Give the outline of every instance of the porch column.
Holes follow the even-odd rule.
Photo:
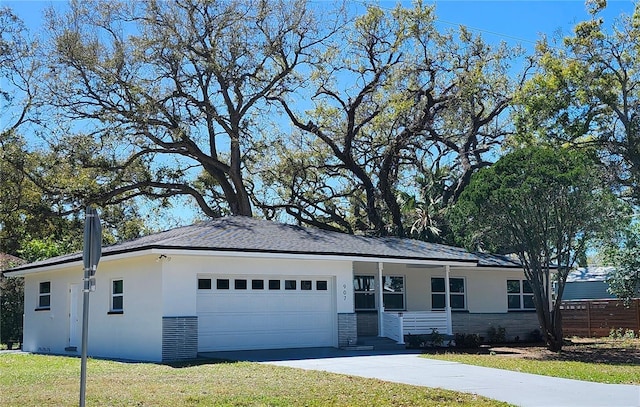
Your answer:
[[[378,293],[378,336],[382,337],[384,332],[383,327],[383,315],[384,311],[383,294],[383,275],[382,277],[383,269],[383,263],[379,261],[378,266],[378,275],[377,280],[378,282],[376,290]]]
[[[451,315],[450,292],[450,266],[445,264],[445,308],[447,323],[447,334],[452,336],[452,319]]]

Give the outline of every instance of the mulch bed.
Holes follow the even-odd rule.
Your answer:
[[[640,365],[640,340],[611,340],[607,338],[574,338],[565,342],[562,351],[558,352],[549,351],[543,344],[519,343],[513,343],[490,345],[483,345],[479,348],[425,348],[423,353],[432,353],[491,354],[519,358],[546,360],[577,361],[592,363],[625,364]]]

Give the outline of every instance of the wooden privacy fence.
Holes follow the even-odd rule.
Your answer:
[[[640,330],[640,299],[636,299],[632,301],[629,307],[625,307],[623,301],[619,300],[606,300],[588,300],[562,301],[561,306],[564,336],[601,337],[609,336],[611,330],[621,328],[624,330],[630,329],[638,333]]]

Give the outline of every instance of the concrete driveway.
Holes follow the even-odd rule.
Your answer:
[[[210,353],[202,356],[222,359],[251,361],[311,370],[317,370],[356,376],[381,379],[387,381],[473,393],[520,406],[545,407],[609,407],[640,407],[640,386],[604,384],[536,375],[468,365],[452,362],[422,358],[418,354],[405,352],[347,351],[331,348],[312,348],[310,349],[297,349]]]

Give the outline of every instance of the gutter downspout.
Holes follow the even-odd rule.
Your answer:
[[[445,265],[445,308],[447,324],[447,335],[452,335],[452,318],[451,314],[450,293],[450,265]]]

